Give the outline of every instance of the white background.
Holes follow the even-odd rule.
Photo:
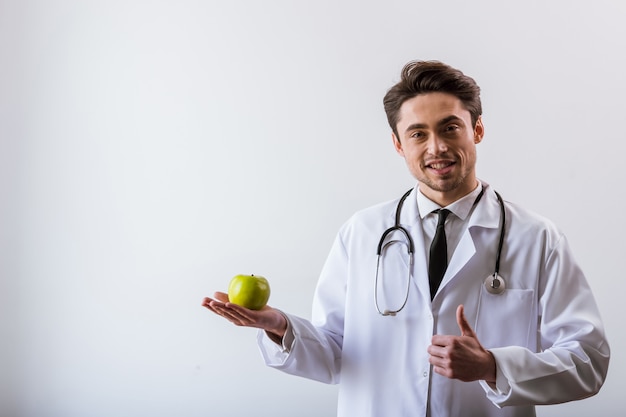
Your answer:
[[[595,292],[614,354],[606,384],[597,396],[583,401],[538,409],[540,416],[617,416],[623,412],[625,280],[623,269],[625,112],[626,6],[622,0],[503,1],[207,0],[148,1],[0,0],[0,416],[7,417],[334,416],[337,388],[282,374],[262,365],[253,330],[234,327],[200,307],[201,298],[225,287],[235,273],[267,275],[272,285],[272,305],[308,318],[314,285],[338,227],[357,209],[398,196],[415,182],[393,149],[382,105],[383,94],[397,80],[402,65],[412,59],[441,59],[475,78],[482,87],[486,135],[479,147],[478,174],[507,197],[554,220],[564,230]]]

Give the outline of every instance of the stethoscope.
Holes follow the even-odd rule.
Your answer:
[[[404,308],[408,300],[411,282],[411,273],[414,257],[414,243],[409,233],[404,227],[400,225],[400,213],[405,200],[411,193],[413,189],[409,189],[400,199],[397,206],[395,216],[395,224],[391,227],[384,231],[379,241],[377,249],[377,260],[375,284],[375,302],[376,310],[383,316],[394,316]],[[409,259],[408,266],[407,286],[405,298],[401,306],[395,310],[386,309],[383,311],[379,308],[378,297],[378,289],[379,271],[381,258],[386,250],[389,246],[397,243],[402,244],[406,246]],[[488,292],[496,295],[501,294],[505,291],[506,287],[505,281],[499,274],[501,254],[505,235],[505,225],[506,219],[505,206],[502,198],[498,192],[494,191],[498,200],[500,208],[500,229],[497,253],[495,264],[494,273],[486,278],[484,282],[485,287]],[[396,231],[400,232],[405,236],[405,241],[396,239],[385,242],[387,236]],[[474,207],[483,196],[484,188],[475,201]]]

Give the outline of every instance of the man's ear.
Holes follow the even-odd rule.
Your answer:
[[[479,116],[476,122],[474,130],[474,134],[475,138],[474,139],[474,143],[477,144],[481,142],[484,136],[484,127],[481,116]]]
[[[404,157],[404,154],[401,142],[395,134],[393,131],[391,135],[392,136],[392,140],[396,151],[399,155]]]

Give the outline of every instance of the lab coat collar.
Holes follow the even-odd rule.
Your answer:
[[[500,206],[494,190],[488,183],[481,181],[484,192],[483,197],[476,206],[473,213],[471,215],[468,225],[468,231],[473,227],[480,227],[492,229],[498,229],[500,221]]]
[[[483,188],[484,192],[483,196],[471,214],[468,225],[468,230],[474,227],[495,228],[499,227],[500,210],[497,198],[493,189],[486,181],[479,180]],[[421,219],[417,203],[418,186],[416,184],[411,193],[405,201],[400,215],[401,225],[413,229],[419,226],[421,232]],[[421,237],[421,233],[417,236],[412,238]],[[391,215],[395,217],[395,210]]]
[[[482,192],[482,184],[478,183],[474,190],[467,195],[444,207],[462,220],[465,220],[472,210]],[[444,208],[428,198],[418,187],[416,193],[418,210],[421,219],[423,219],[432,212]]]

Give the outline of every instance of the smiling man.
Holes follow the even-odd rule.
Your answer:
[[[340,229],[317,284],[311,321],[268,307],[255,312],[230,303],[221,291],[203,300],[203,306],[238,325],[260,328],[259,346],[267,364],[285,372],[328,383],[340,383],[338,410],[339,417],[431,416],[436,417],[535,417],[535,405],[579,400],[596,394],[605,381],[610,353],[599,312],[585,276],[575,260],[565,237],[551,221],[502,199],[488,183],[476,177],[476,147],[484,138],[480,89],[473,79],[442,62],[416,61],[405,65],[399,82],[388,91],[384,99],[393,145],[418,183],[401,198],[358,211]]]
[[[399,119],[393,134],[394,144],[397,152],[404,157],[411,173],[418,180],[420,189],[424,195],[441,206],[445,206],[470,193],[478,184],[475,173],[476,153],[476,145],[483,139],[484,130],[480,116],[474,121],[462,102],[456,97],[446,93],[434,92],[417,96],[405,101],[400,108]]]

